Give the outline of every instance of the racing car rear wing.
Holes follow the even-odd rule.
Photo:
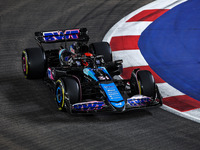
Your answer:
[[[87,42],[89,41],[89,37],[87,33],[88,32],[86,28],[81,28],[79,29],[60,30],[55,31],[39,32],[35,32],[36,40],[40,43],[53,43],[57,42],[74,41],[80,41]]]

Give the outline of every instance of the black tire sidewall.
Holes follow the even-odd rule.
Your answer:
[[[106,63],[114,61],[112,59],[112,53],[111,48],[108,42],[97,42],[95,43],[91,43],[89,46],[89,50],[90,52],[95,54],[96,55],[103,55],[104,57],[105,64]]]
[[[65,109],[69,110],[71,109],[71,105],[75,104],[76,103],[80,102],[81,98],[81,88],[77,78],[73,77],[69,76],[71,77],[63,77],[57,80],[56,83],[56,89],[55,94],[56,98],[56,102],[59,110],[67,110]],[[60,100],[58,102],[57,91],[59,87],[62,91],[62,98],[63,98],[61,102],[59,102]],[[65,98],[67,97],[68,99]]]
[[[138,84],[136,75],[134,71],[131,73],[130,83],[131,91],[132,96],[133,95],[135,95],[139,94]]]
[[[22,53],[22,58],[24,54],[25,56],[26,54],[27,59],[28,71],[25,75],[26,78],[30,79],[34,79],[43,78],[45,74],[46,70],[45,63],[45,54],[42,49],[38,48],[27,48],[29,49],[25,49]]]
[[[137,79],[139,83],[140,81],[140,85],[139,85],[141,89],[141,94],[145,96],[151,97],[151,98],[155,99],[156,93],[155,88],[156,84],[155,86],[155,81],[153,77],[153,76],[150,71],[144,70],[140,70],[142,71],[138,71],[137,74]]]

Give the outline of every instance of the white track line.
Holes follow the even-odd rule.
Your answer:
[[[123,66],[124,68],[136,66],[147,66],[148,64],[144,58],[139,50],[120,50],[122,51],[118,51],[112,52],[113,56],[113,60],[117,60],[122,59],[123,61]]]
[[[120,25],[117,29],[118,32],[114,32],[112,36],[120,36],[124,35],[122,36],[129,35],[141,35],[141,33],[153,22],[127,22],[122,26],[120,28]],[[125,29],[130,29],[128,30],[123,30]]]

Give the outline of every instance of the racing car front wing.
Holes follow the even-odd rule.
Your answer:
[[[107,105],[106,105],[104,101],[86,101],[88,102],[84,102],[73,104],[72,107],[73,112],[80,112],[78,113],[85,112],[91,112],[108,111],[112,111],[112,108]],[[159,102],[157,102],[149,97],[148,97],[141,95],[136,95],[132,97],[127,99],[125,107],[126,108],[122,111],[127,111],[131,109],[141,108],[145,107],[158,106],[159,104]]]

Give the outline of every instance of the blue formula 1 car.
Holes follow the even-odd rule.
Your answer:
[[[149,71],[137,69],[133,70],[130,79],[123,80],[115,77],[120,75],[123,71],[122,60],[112,61],[112,54],[110,46],[107,42],[92,43],[88,46],[89,37],[86,28],[79,28],[81,29],[51,31],[45,32],[35,32],[35,38],[38,42],[40,48],[27,48],[22,53],[22,67],[25,78],[30,79],[39,78],[43,78],[45,83],[51,88],[55,95],[56,103],[59,110],[66,110],[70,113],[94,112],[103,111],[122,112],[133,109],[154,106],[158,106],[162,105],[162,98],[152,75]],[[50,45],[53,47],[50,43],[59,44],[58,48],[45,50],[44,45]],[[70,47],[66,45],[70,43]]]

